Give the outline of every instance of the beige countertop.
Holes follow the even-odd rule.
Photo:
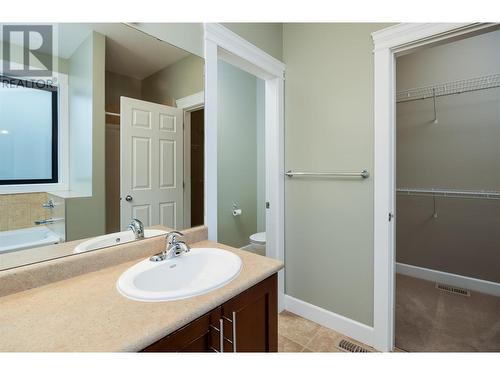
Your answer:
[[[193,243],[191,247],[217,247],[231,251],[241,257],[243,264],[241,272],[236,279],[219,289],[203,295],[181,300],[168,302],[139,302],[130,300],[122,296],[116,289],[116,281],[122,273],[141,259],[132,261],[6,296],[0,298],[0,351],[138,351],[181,327],[280,270],[283,266],[283,262],[209,241]]]

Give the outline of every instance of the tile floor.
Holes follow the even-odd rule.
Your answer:
[[[375,351],[374,349],[347,337],[333,330],[323,327],[318,324],[298,316],[288,311],[283,311],[278,318],[278,352],[344,352],[337,347],[339,341],[344,338],[360,345],[370,351]]]

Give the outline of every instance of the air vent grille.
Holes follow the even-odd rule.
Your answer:
[[[345,339],[342,339],[338,344],[338,348],[339,348],[344,351],[348,352],[357,353],[365,353],[369,352],[368,350],[362,347],[361,346],[350,341]]]
[[[455,287],[447,285],[436,283],[436,288],[442,291],[453,294],[468,297],[471,295],[469,290],[462,288]]]

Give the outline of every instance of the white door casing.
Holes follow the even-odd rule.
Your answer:
[[[183,224],[183,113],[181,109],[126,97],[120,97],[120,163],[121,175],[120,179],[121,199],[120,207],[121,215],[121,229],[125,231],[130,221],[134,218],[141,220],[145,226],[162,225],[172,228],[180,228]]]
[[[395,127],[395,62],[396,56],[433,43],[453,40],[497,27],[495,23],[402,23],[372,33],[374,51],[374,321],[372,346],[381,351],[392,351],[394,347],[395,295],[395,220],[393,220],[395,209]]]
[[[231,64],[265,81],[265,116],[266,200],[270,205],[266,210],[266,256],[284,261],[284,79],[285,65],[220,24],[206,23],[204,27],[205,35],[205,223],[208,227],[208,238],[217,242],[217,169],[218,79],[218,63],[219,59]],[[284,310],[284,270],[278,272],[278,311]]]

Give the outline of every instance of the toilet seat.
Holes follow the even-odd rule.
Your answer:
[[[251,243],[258,245],[265,245],[266,243],[266,233],[264,232],[260,232],[258,233],[252,234],[249,238]]]

